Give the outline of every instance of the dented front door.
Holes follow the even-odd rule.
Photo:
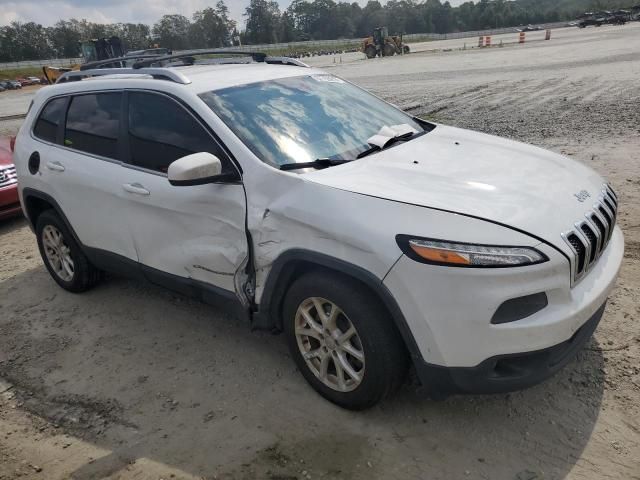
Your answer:
[[[207,127],[188,107],[169,96],[156,92],[130,90],[125,93],[126,114],[123,151],[126,173],[122,193],[128,200],[125,213],[140,263],[157,271],[146,271],[147,275],[161,272],[188,279],[198,280],[234,293],[236,284],[242,285],[242,279],[235,280],[236,273],[241,276],[248,251],[245,224],[246,206],[244,188],[241,184],[213,184],[175,187],[170,184],[166,174],[170,164],[181,157],[198,152],[208,152],[217,156],[221,160],[224,172],[236,168]],[[114,218],[119,218],[120,212],[113,212]],[[164,277],[168,281],[179,279]]]
[[[242,185],[228,185],[216,184],[177,187],[170,185],[166,176],[130,169],[127,182],[134,187],[127,210],[129,225],[138,254],[139,260],[143,265],[168,273],[205,282],[228,291],[234,291],[234,278],[236,274],[242,275],[241,271],[247,256],[247,240],[245,232],[245,197]]]

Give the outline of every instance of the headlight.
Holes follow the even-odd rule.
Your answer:
[[[531,247],[520,247],[489,245],[473,244],[415,237],[404,235],[397,235],[396,239],[399,246],[406,255],[416,261],[432,264],[461,267],[479,267],[490,268],[532,265],[548,261],[548,257],[541,252]]]

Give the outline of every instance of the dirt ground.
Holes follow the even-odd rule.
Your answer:
[[[621,201],[619,222],[626,236],[626,252],[621,275],[593,340],[566,369],[550,380],[529,390],[505,395],[455,397],[440,402],[428,401],[416,386],[406,385],[395,397],[368,412],[354,413],[337,408],[313,393],[296,370],[281,337],[249,332],[247,326],[215,309],[160,289],[113,277],[88,294],[76,295],[58,289],[41,264],[33,235],[21,218],[0,225],[0,479],[183,479],[489,479],[493,480],[576,479],[640,479],[640,77],[640,23],[623,27],[555,31],[552,41],[490,49],[426,53],[370,61],[348,58],[334,67],[332,59],[320,59],[334,72],[372,90],[413,113],[442,122],[528,141],[581,160],[609,178]],[[451,41],[440,48],[459,48],[461,41]]]

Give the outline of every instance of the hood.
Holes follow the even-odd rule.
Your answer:
[[[565,249],[561,234],[569,229],[589,211],[602,190],[604,181],[596,172],[576,161],[540,148],[493,136],[456,128],[438,125],[434,130],[418,138],[350,163],[304,174],[307,179],[335,188],[366,195],[469,215],[501,223],[534,235]]]

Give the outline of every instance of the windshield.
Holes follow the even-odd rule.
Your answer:
[[[422,132],[422,127],[409,116],[372,95],[345,81],[330,75],[310,75],[261,82],[218,90],[201,94],[203,100],[241,140],[248,147],[263,161],[275,166],[292,163],[309,162],[319,158],[340,159],[354,158],[358,154],[370,148],[366,140],[376,134],[385,125],[407,124]]]

